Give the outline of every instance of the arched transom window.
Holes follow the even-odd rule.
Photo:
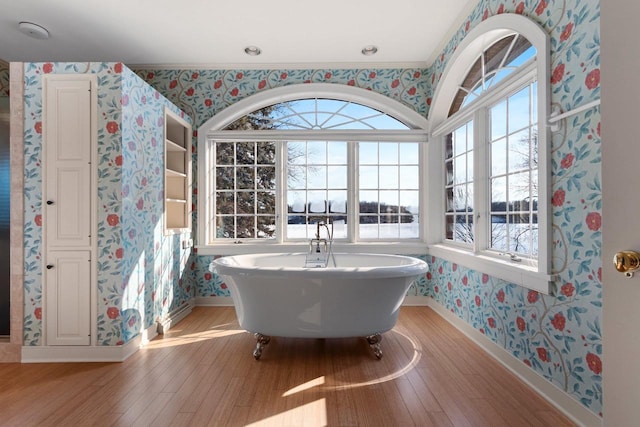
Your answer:
[[[353,243],[376,241],[420,240],[422,236],[421,217],[421,143],[426,140],[425,119],[403,106],[376,94],[363,94],[356,89],[357,97],[349,96],[351,88],[339,93],[323,93],[324,85],[316,85],[317,94],[296,97],[295,87],[281,88],[246,99],[246,105],[237,105],[217,118],[217,123],[204,125],[200,156],[205,173],[200,176],[207,185],[199,212],[205,212],[201,237],[210,245],[239,242],[250,243],[292,243],[306,241],[316,235],[318,222],[332,223],[334,242]],[[281,101],[283,92],[289,99]],[[275,97],[279,102],[268,102]]]

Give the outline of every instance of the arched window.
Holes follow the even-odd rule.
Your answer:
[[[199,130],[199,223],[201,244],[215,246],[217,251],[225,244],[242,242],[248,244],[292,244],[305,242],[314,237],[320,221],[333,223],[334,242],[348,244],[376,241],[420,241],[423,237],[421,222],[421,143],[426,141],[426,119],[408,108],[380,95],[352,87],[320,84],[282,87],[260,93],[235,104],[208,121]]]
[[[547,132],[548,102],[548,37],[538,25],[520,15],[497,15],[481,23],[468,34],[449,61],[434,98],[434,106],[430,116],[434,135],[430,156],[440,158],[441,179],[433,180],[429,190],[441,200],[430,212],[434,225],[429,232],[429,240],[433,245],[433,253],[522,285],[548,293],[550,277],[549,243],[550,223],[548,196],[549,180]]]

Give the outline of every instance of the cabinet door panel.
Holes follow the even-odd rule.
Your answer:
[[[46,319],[47,345],[90,345],[90,287],[91,280],[89,251],[52,251],[48,253],[46,276]]]
[[[48,80],[45,105],[45,162],[46,174],[44,198],[47,204],[45,213],[47,246],[51,248],[77,247],[90,245],[91,225],[90,205],[91,195],[90,179],[91,143],[91,101],[90,82],[85,80]]]

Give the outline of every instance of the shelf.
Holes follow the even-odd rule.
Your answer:
[[[166,138],[165,142],[167,151],[184,152],[186,152],[186,148]]]
[[[164,114],[165,131],[164,138],[164,153],[165,167],[164,192],[165,196],[164,203],[164,224],[165,234],[175,234],[191,232],[191,224],[191,146],[192,129],[190,124],[181,117],[165,107]]]
[[[187,174],[170,169],[166,168],[168,169],[165,169],[165,174],[166,172],[167,177],[184,178],[188,177],[187,176]]]

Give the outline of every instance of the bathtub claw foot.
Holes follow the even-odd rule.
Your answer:
[[[372,349],[377,359],[381,359],[382,357],[381,343],[382,339],[382,335],[380,334],[375,334],[366,337],[368,343]]]
[[[256,360],[259,360],[262,354],[262,351],[264,347],[265,346],[269,343],[271,338],[268,336],[259,333],[255,333],[254,335],[256,339],[257,343],[255,348],[253,352],[253,355]]]

